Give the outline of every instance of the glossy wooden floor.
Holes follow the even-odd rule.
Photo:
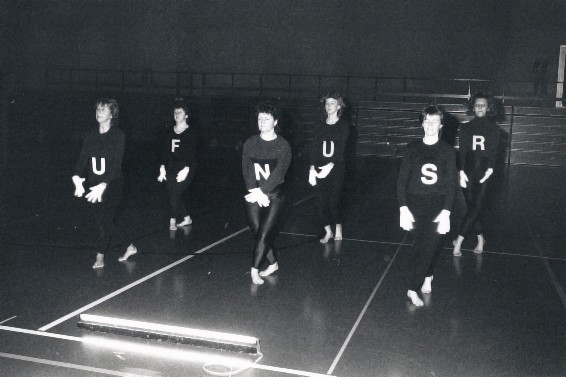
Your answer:
[[[155,181],[157,169],[134,165],[128,171],[128,200],[118,223],[141,251],[124,264],[116,261],[126,245],[117,245],[115,252],[107,255],[105,269],[93,271],[94,251],[87,246],[91,238],[72,193],[70,162],[50,167],[18,160],[18,168],[8,169],[2,177],[0,364],[0,376],[208,376],[203,369],[203,352],[254,361],[260,357],[81,331],[76,325],[79,313],[90,313],[254,336],[260,338],[262,357],[253,368],[242,371],[242,376],[530,376],[562,376],[566,374],[566,268],[564,220],[564,189],[566,174],[558,169],[513,166],[495,179],[488,212],[485,253],[473,254],[474,239],[466,239],[463,257],[453,257],[449,246],[454,235],[445,238],[445,247],[435,271],[432,294],[425,296],[425,307],[416,309],[406,296],[412,236],[399,228],[395,184],[398,168],[397,160],[360,159],[347,184],[344,201],[347,217],[344,241],[321,245],[304,164],[299,158],[289,175],[289,208],[277,241],[280,269],[261,286],[252,285],[249,273],[252,242],[243,211],[240,173],[236,156],[203,164],[191,192],[192,227],[169,232],[164,188]],[[126,345],[97,346],[81,341],[87,337],[124,341]],[[461,218],[464,205],[460,195],[453,217],[453,229]],[[133,346],[154,347],[145,353]],[[174,351],[185,352],[179,360]],[[155,348],[165,350],[165,354],[157,354]]]

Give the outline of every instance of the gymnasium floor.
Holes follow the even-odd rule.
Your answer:
[[[306,183],[305,163],[296,159],[288,177],[289,205],[277,242],[280,269],[261,286],[252,285],[249,273],[252,239],[245,220],[238,155],[202,164],[191,192],[193,226],[169,232],[164,189],[142,165],[128,170],[127,201],[118,223],[140,250],[124,264],[117,261],[126,244],[107,255],[105,269],[93,271],[94,251],[87,247],[91,238],[72,192],[70,162],[50,167],[22,160],[2,176],[0,276],[0,376],[207,376],[203,353],[258,362],[239,374],[243,376],[566,376],[566,257],[564,253],[564,172],[557,168],[512,166],[495,179],[487,220],[485,253],[473,254],[474,240],[467,238],[463,257],[453,257],[449,247],[453,234],[447,237],[435,272],[432,293],[424,296],[425,307],[416,309],[406,297],[412,236],[399,228],[395,185],[398,169],[398,160],[370,158],[358,160],[346,186],[344,201],[347,219],[344,241],[320,245],[317,237],[322,231],[316,224],[311,190]],[[85,331],[76,327],[80,312],[254,336],[261,340],[261,354],[249,355]],[[463,213],[463,199],[460,195],[453,216],[453,229]],[[123,342],[102,346],[84,340],[93,338]],[[225,368],[208,366],[218,372],[228,372]]]

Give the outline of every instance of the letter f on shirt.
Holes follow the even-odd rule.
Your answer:
[[[176,148],[178,148],[180,143],[180,139],[172,139],[171,142],[171,152],[174,153]]]

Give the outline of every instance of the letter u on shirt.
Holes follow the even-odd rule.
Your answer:
[[[92,157],[92,169],[94,174],[99,175],[103,175],[105,172],[105,158],[100,158],[101,162],[100,164],[100,168],[98,168],[97,159],[96,157]]]

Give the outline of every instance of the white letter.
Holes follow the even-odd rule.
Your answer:
[[[180,139],[172,139],[172,145],[171,152],[173,153],[175,152],[175,148],[178,148],[179,146],[178,144],[180,143]]]
[[[99,171],[97,168],[96,157],[92,157],[92,164],[93,172],[98,175],[101,175],[105,173],[105,158],[101,158],[101,168]]]
[[[472,149],[475,150],[476,150],[476,146],[480,146],[481,148],[481,150],[485,150],[484,141],[485,143],[485,137],[480,135],[474,135],[473,138],[473,145]]]
[[[421,177],[421,181],[425,184],[427,185],[431,185],[436,183],[438,179],[437,175],[435,172],[437,171],[437,167],[433,164],[428,163],[430,164],[424,164],[422,167],[421,171],[423,175],[423,177]]]
[[[267,180],[270,175],[270,168],[268,164],[265,164],[265,170],[261,168],[261,167],[258,163],[254,163],[254,168],[257,182],[258,181],[262,178],[260,178],[260,174],[262,175],[265,180]]]
[[[333,141],[330,142],[331,148],[329,153],[326,152],[326,141],[324,141],[323,144],[323,156],[326,157],[332,157],[334,153],[334,145]]]

